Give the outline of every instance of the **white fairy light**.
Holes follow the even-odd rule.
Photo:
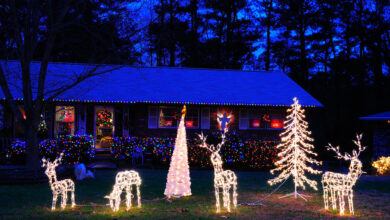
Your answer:
[[[353,140],[354,144],[358,146],[359,151],[353,150],[352,156],[347,153],[343,155],[339,152],[339,147],[334,147],[329,143],[326,149],[334,151],[337,155],[338,159],[350,160],[349,173],[345,174],[330,172],[325,172],[322,177],[323,192],[324,202],[325,209],[329,209],[329,201],[331,202],[333,210],[337,208],[337,199],[338,199],[340,210],[340,215],[344,215],[345,211],[345,197],[347,197],[349,209],[349,211],[352,215],[354,214],[353,197],[353,190],[352,188],[355,184],[357,180],[363,172],[362,169],[362,163],[358,158],[361,152],[367,148],[361,145],[362,134],[357,135],[357,139]]]
[[[184,196],[191,196],[191,187],[190,174],[188,160],[188,153],[186,135],[185,124],[186,106],[184,105],[180,122],[173,152],[170,164],[167,180],[166,186],[164,194],[168,197],[176,197],[176,198]]]
[[[222,166],[223,164],[221,157],[219,154],[221,147],[225,142],[225,134],[226,133],[222,132],[222,142],[216,146],[212,145],[211,146],[207,145],[206,141],[207,137],[204,136],[203,133],[198,136],[202,142],[201,147],[208,149],[211,153],[210,158],[214,168],[214,182],[216,202],[217,212],[220,212],[219,189],[222,188],[223,198],[223,205],[230,213],[230,205],[231,201],[235,209],[237,206],[237,178],[234,172],[230,170],[223,170]],[[230,192],[229,192],[232,187],[232,201],[230,199]],[[224,130],[227,131],[227,126]]]
[[[57,166],[61,163],[61,158],[62,160],[63,152],[62,154],[61,152],[60,157],[56,158],[52,163],[44,158],[42,160],[42,167],[46,167],[45,173],[48,177],[49,178],[49,182],[53,195],[52,206],[52,210],[55,210],[57,200],[58,196],[62,196],[61,206],[61,210],[65,209],[67,201],[67,193],[70,192],[71,194],[71,207],[75,207],[75,186],[74,182],[70,179],[66,179],[59,181],[57,181],[56,171],[55,170]]]
[[[110,200],[110,206],[114,212],[118,211],[121,201],[121,195],[124,189],[126,192],[126,204],[127,208],[126,209],[127,211],[131,209],[131,200],[133,196],[132,193],[132,186],[135,184],[136,188],[138,207],[141,207],[141,199],[140,186],[142,182],[138,172],[132,170],[130,171],[126,171],[118,172],[116,176],[116,181],[113,187],[113,191],[108,195],[104,197]]]
[[[294,195],[295,199],[298,196],[305,200],[306,200],[305,195],[300,194],[297,192],[297,188],[305,189],[305,183],[309,185],[313,189],[317,190],[317,182],[309,179],[305,176],[305,171],[314,174],[319,174],[322,172],[311,168],[308,164],[320,165],[322,163],[308,156],[318,156],[314,151],[313,153],[314,146],[310,143],[314,140],[310,137],[311,133],[308,129],[308,124],[305,120],[305,111],[301,106],[296,98],[293,98],[294,102],[287,111],[289,113],[286,118],[285,125],[286,130],[280,134],[281,138],[281,143],[276,147],[282,151],[278,155],[280,160],[275,163],[277,167],[271,170],[271,175],[275,172],[281,172],[276,178],[267,181],[271,185],[273,185],[284,181],[292,175],[295,187],[295,191],[282,197],[286,197]]]

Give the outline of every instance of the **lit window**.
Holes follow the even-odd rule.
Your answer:
[[[75,110],[74,106],[56,106],[55,121],[55,131],[56,135],[74,135]]]
[[[248,115],[248,123],[249,121],[248,127],[252,129],[282,129],[283,127],[284,121],[282,116],[277,114],[271,113],[265,110],[249,110]]]
[[[181,109],[178,107],[171,107],[161,106],[159,109],[159,127],[162,128],[174,128],[178,127],[181,117]],[[199,126],[199,109],[195,108],[187,108],[187,111],[185,119],[185,123],[186,127],[191,128],[198,128]]]

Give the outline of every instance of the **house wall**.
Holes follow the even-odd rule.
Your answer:
[[[53,137],[55,134],[55,106],[69,105],[75,107],[75,125],[74,134],[90,134],[95,135],[95,106],[105,106],[114,108],[114,136],[150,136],[175,137],[177,132],[177,128],[160,128],[157,126],[151,129],[149,125],[150,108],[155,108],[158,110],[160,106],[176,107],[181,110],[182,105],[171,105],[165,104],[157,105],[140,103],[134,104],[89,103],[67,102],[57,102],[53,103],[47,103],[45,109],[45,118],[49,131],[49,136]],[[242,129],[242,122],[239,121],[244,117],[248,117],[242,112],[249,111],[254,111],[271,112],[285,118],[286,107],[234,106],[200,105],[187,105],[187,108],[195,108],[199,109],[199,128],[187,128],[187,136],[192,137],[204,130],[209,131],[215,131],[220,129],[217,120],[217,112],[225,112],[233,114],[233,120],[229,125],[229,130],[234,130],[239,134],[245,137],[253,137],[265,140],[273,140],[278,138],[282,129],[252,129],[250,128]],[[11,126],[16,127],[14,121]],[[6,118],[14,118],[12,116]],[[158,124],[158,116],[157,121]]]

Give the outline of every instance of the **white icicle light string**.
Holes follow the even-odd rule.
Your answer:
[[[275,163],[276,167],[270,171],[272,175],[276,172],[281,172],[278,176],[268,181],[269,185],[273,185],[282,182],[291,176],[293,177],[294,185],[295,189],[293,193],[286,195],[287,196],[293,195],[296,199],[298,195],[305,200],[304,195],[298,193],[297,188],[305,189],[305,183],[309,185],[313,189],[317,190],[317,182],[309,179],[305,176],[305,172],[308,172],[312,174],[320,174],[321,171],[316,170],[306,164],[311,164],[320,165],[320,162],[310,157],[311,156],[317,156],[317,153],[313,152],[314,146],[310,143],[314,140],[310,137],[311,133],[308,129],[308,124],[305,120],[305,111],[299,103],[298,98],[293,98],[294,102],[287,111],[288,114],[284,126],[286,130],[280,134],[281,138],[281,143],[276,147],[281,150],[278,155],[281,159]]]
[[[185,124],[186,106],[184,105],[180,122],[173,152],[170,164],[167,180],[166,187],[164,193],[168,198],[173,197],[179,198],[185,196],[191,196],[191,187],[190,174],[188,160],[188,152],[187,145]]]
[[[124,190],[126,193],[126,209],[127,211],[131,209],[131,201],[133,196],[132,193],[132,187],[134,184],[136,188],[137,198],[138,207],[141,207],[141,197],[140,186],[142,183],[142,181],[138,173],[138,172],[132,170],[130,171],[126,171],[118,172],[116,176],[116,180],[112,191],[109,195],[105,196],[105,198],[109,199],[110,206],[114,212],[118,211],[121,201],[121,195]]]
[[[329,209],[329,202],[331,202],[332,208],[335,209],[337,208],[337,199],[338,201],[340,210],[339,211],[340,215],[345,215],[345,197],[347,197],[349,209],[349,212],[354,216],[353,193],[353,186],[356,184],[357,180],[363,172],[362,169],[362,163],[358,158],[361,152],[367,148],[361,144],[362,134],[356,136],[356,140],[353,141],[356,146],[358,146],[359,151],[353,150],[352,156],[347,153],[343,155],[339,152],[339,147],[334,147],[330,144],[328,144],[327,149],[333,151],[337,154],[337,158],[340,159],[349,160],[350,162],[349,170],[348,174],[344,174],[331,172],[325,172],[322,177],[323,192],[324,204],[324,209]]]
[[[75,200],[75,186],[74,182],[70,179],[66,179],[58,181],[57,180],[56,172],[55,170],[57,166],[61,163],[61,158],[62,160],[63,153],[62,152],[58,158],[57,158],[52,162],[49,161],[44,158],[42,160],[42,167],[46,167],[45,174],[48,176],[49,180],[50,187],[52,191],[53,196],[52,205],[52,210],[55,210],[57,200],[58,196],[61,196],[61,210],[64,210],[66,206],[68,193],[69,191],[71,194],[71,206],[72,208],[76,205]]]

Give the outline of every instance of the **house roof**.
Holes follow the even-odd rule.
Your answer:
[[[359,118],[362,120],[390,120],[390,111],[386,111],[388,112],[384,112],[371,115],[362,117]]]
[[[314,98],[285,74],[281,72],[268,72],[229,70],[182,68],[148,67],[141,68],[129,66],[125,66],[117,69],[119,66],[105,65],[99,68],[99,71],[112,70],[100,75],[89,78],[57,97],[54,101],[110,102],[131,103],[157,103],[200,104],[239,105],[289,106],[292,102],[293,97],[297,97],[303,106],[312,107],[319,107],[323,105]],[[94,65],[65,63],[49,63],[45,92],[52,89],[68,84],[73,76],[94,67]],[[0,62],[8,73],[8,80],[12,85],[11,89],[15,99],[22,99],[20,69],[20,63],[16,61]],[[34,61],[31,65],[32,76],[37,76],[40,64]],[[0,89],[0,97],[4,99],[4,95]],[[37,81],[36,77],[33,77],[33,81]]]

